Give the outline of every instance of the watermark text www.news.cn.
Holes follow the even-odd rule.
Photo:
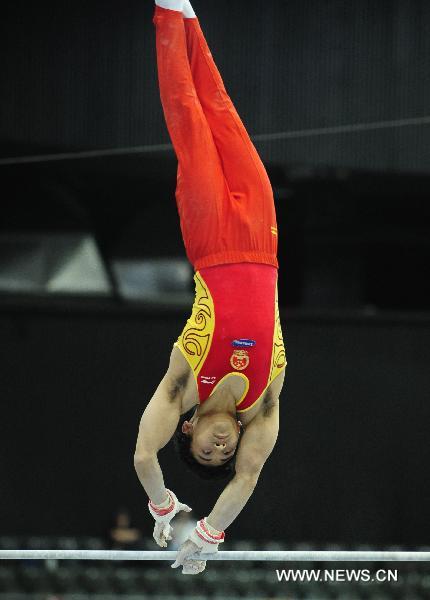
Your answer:
[[[385,570],[381,569],[374,571],[367,569],[315,569],[310,570],[306,569],[302,570],[286,569],[276,569],[276,575],[278,582],[316,582],[341,583],[348,582],[375,583],[398,582],[398,570]]]

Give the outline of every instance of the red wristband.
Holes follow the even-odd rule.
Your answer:
[[[209,532],[205,519],[201,519],[197,525],[196,532],[199,537],[208,543],[217,544],[224,541],[225,537],[225,532],[219,532],[218,536]],[[203,536],[199,531],[199,527],[205,535]]]
[[[169,492],[167,489],[167,493],[170,499],[170,502],[167,508],[159,508],[157,505],[153,504],[151,500],[149,498],[149,504],[151,508],[157,515],[158,516],[164,516],[168,514],[174,509],[174,505],[175,503],[173,498]]]

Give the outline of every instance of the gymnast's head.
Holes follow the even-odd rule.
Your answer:
[[[174,437],[174,445],[179,456],[195,474],[204,479],[222,479],[232,477],[235,472],[235,459],[241,436],[241,423],[228,412],[210,412],[200,416],[197,411],[189,411],[180,421]]]

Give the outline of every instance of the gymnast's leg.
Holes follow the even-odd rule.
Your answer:
[[[227,179],[232,189],[238,188],[251,178],[254,182],[258,177],[267,178],[265,170],[260,158],[234,105],[226,90],[221,76],[209,48],[197,17],[185,17],[194,14],[190,2],[186,0],[184,7],[184,20],[187,39],[187,46],[192,75],[199,99],[215,140],[216,145],[222,160]]]
[[[234,208],[239,210],[241,221],[248,215],[252,215],[253,220],[251,238],[252,247],[268,255],[275,255],[277,248],[277,227],[272,188],[265,168],[226,90],[221,76],[212,56],[197,18],[188,0],[184,0],[184,21],[187,40],[188,57],[197,94],[214,139],[220,158]],[[239,229],[236,234],[231,234],[232,242],[238,244]],[[257,236],[258,243],[254,242]],[[259,230],[256,223],[260,224]]]
[[[160,94],[166,123],[179,163],[176,195],[183,236],[188,256],[193,265],[197,258],[208,254],[218,242],[219,234],[218,224],[221,216],[226,195],[226,186],[220,160],[209,125],[196,92],[188,60],[185,29],[182,13],[183,0],[157,0],[154,21],[156,28],[156,44]]]

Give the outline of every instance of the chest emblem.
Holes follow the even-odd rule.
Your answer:
[[[234,350],[232,355],[230,361],[231,366],[236,370],[241,371],[245,370],[249,366],[250,358],[248,352],[245,350]]]

